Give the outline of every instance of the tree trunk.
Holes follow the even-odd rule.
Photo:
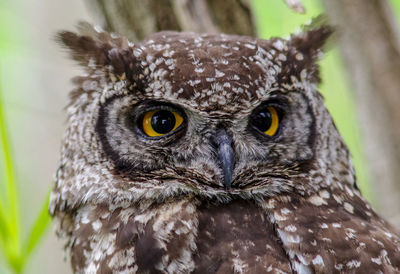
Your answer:
[[[394,15],[387,0],[324,0],[325,9],[333,24],[337,26],[339,34],[339,44],[353,87],[365,150],[370,169],[371,184],[376,194],[379,210],[386,217],[395,225],[400,228],[400,95],[400,32]]]
[[[232,34],[247,35],[254,36],[256,31],[254,22],[250,7],[250,2],[245,0],[177,0],[115,0],[111,1],[107,0],[86,0],[90,5],[90,10],[94,10],[100,21],[107,30],[116,32],[127,37],[133,42],[141,40],[150,34],[158,31],[167,30],[202,32],[214,33],[221,32]]]

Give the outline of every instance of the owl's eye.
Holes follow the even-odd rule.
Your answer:
[[[183,120],[182,116],[176,112],[168,110],[161,109],[155,109],[157,110],[152,110],[145,113],[142,120],[141,124],[143,131],[147,136],[151,137],[155,137],[162,136],[175,130],[182,124]]]
[[[276,108],[272,106],[266,106],[258,111],[252,115],[251,122],[253,126],[265,134],[269,136],[273,136],[277,133],[279,126],[279,116],[278,112]]]

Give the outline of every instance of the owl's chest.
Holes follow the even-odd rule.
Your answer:
[[[287,258],[275,233],[273,226],[261,208],[252,203],[240,199],[223,205],[212,205],[190,201],[184,201],[162,206],[150,221],[141,229],[135,241],[136,262],[140,270],[152,272],[157,271],[164,273],[262,273],[272,270],[291,271]]]
[[[234,201],[224,205],[212,206],[202,205],[198,207],[198,222],[196,242],[197,249],[194,253],[195,268],[195,272],[200,273],[230,273],[243,271],[246,273],[263,273],[269,270],[277,269],[290,271],[290,266],[287,262],[287,258],[282,249],[279,241],[275,234],[273,226],[269,221],[263,210],[255,204],[244,201]]]
[[[119,272],[123,269],[130,273],[262,273],[272,270],[290,272],[290,266],[272,225],[261,208],[252,203],[241,200],[221,205],[210,205],[188,199],[187,200],[175,201],[150,208],[140,214],[136,214],[136,208],[129,208],[116,210],[107,218],[109,225],[105,223],[99,228],[97,233],[93,233],[90,223],[82,224],[76,234],[78,239],[72,247],[72,263],[76,271],[93,267],[106,273]],[[121,219],[119,225],[115,226],[115,219]],[[92,236],[88,237],[88,230]]]

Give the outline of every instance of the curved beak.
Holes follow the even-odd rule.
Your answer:
[[[232,179],[234,164],[234,152],[232,146],[232,139],[227,133],[224,129],[219,129],[216,134],[215,138],[215,142],[217,154],[221,168],[223,172],[224,178],[224,182],[223,180],[224,185],[227,190],[231,187]]]

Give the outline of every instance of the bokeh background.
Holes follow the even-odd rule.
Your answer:
[[[78,21],[97,22],[83,0],[42,0],[38,1],[26,0],[0,0],[0,95],[9,138],[12,157],[14,161],[21,219],[21,234],[22,240],[26,238],[29,230],[41,208],[53,183],[53,176],[57,167],[61,140],[65,127],[65,114],[63,110],[68,101],[68,93],[72,88],[70,78],[81,71],[67,56],[54,40],[55,33],[62,29],[72,30]],[[356,106],[349,81],[338,50],[334,48],[328,52],[321,64],[323,84],[320,89],[339,129],[350,148],[353,155],[359,182],[364,196],[375,205],[379,204],[378,200],[386,197],[377,197],[372,186],[363,148],[363,137],[359,130],[359,125],[355,112]],[[317,0],[302,1],[307,10],[306,14],[296,14],[287,7],[282,0],[254,0],[253,5],[260,37],[267,38],[273,36],[285,36],[296,30],[303,24],[323,11],[322,4]],[[64,261],[61,242],[57,241],[51,225],[27,263],[24,273],[70,273],[70,268]],[[4,258],[0,251],[0,273],[11,273]],[[4,163],[0,161],[0,191],[4,191]],[[394,12],[400,15],[400,1],[392,0],[391,4]],[[392,223],[400,224],[398,216],[390,216]]]

